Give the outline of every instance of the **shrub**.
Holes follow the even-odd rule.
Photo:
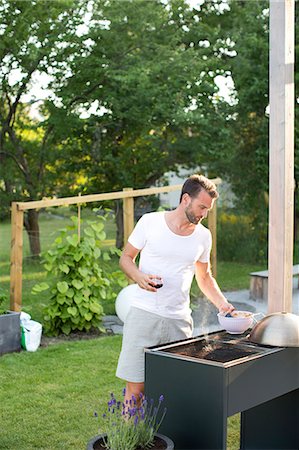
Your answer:
[[[98,217],[96,221],[87,221],[83,232],[84,236],[79,240],[78,233],[74,234],[78,224],[78,217],[72,217],[73,225],[65,229],[60,230],[60,233],[44,257],[44,267],[49,274],[54,277],[54,281],[50,283],[41,283],[33,286],[32,293],[37,294],[50,288],[50,302],[45,311],[45,329],[47,333],[56,335],[60,333],[68,334],[73,331],[87,331],[93,328],[102,330],[101,326],[103,313],[102,301],[116,299],[118,289],[127,285],[127,281],[121,270],[109,271],[109,262],[112,256],[119,254],[119,250],[114,247],[106,250],[103,249],[103,241],[107,238],[103,227],[108,215],[104,214]]]
[[[234,261],[248,263],[265,263],[267,260],[267,235],[268,229],[266,224],[257,223],[252,217],[224,212],[219,212],[217,220],[217,255],[220,260],[225,261]]]

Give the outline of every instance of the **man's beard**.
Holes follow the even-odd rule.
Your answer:
[[[189,206],[185,208],[185,214],[190,223],[197,225],[201,220],[203,218],[198,218],[196,217],[191,209],[190,204]]]

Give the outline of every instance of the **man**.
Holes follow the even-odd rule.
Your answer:
[[[211,232],[200,223],[207,215],[219,195],[214,184],[204,176],[194,175],[186,180],[183,186],[178,207],[174,211],[147,213],[139,220],[128,240],[120,259],[120,266],[124,273],[138,285],[136,294],[124,325],[123,343],[116,374],[120,378],[126,380],[126,399],[130,400],[133,394],[137,399],[144,390],[144,348],[164,343],[192,337],[193,325],[190,306],[190,289],[194,274],[199,287],[205,296],[222,312],[231,312],[234,308],[225,298],[211,272],[210,268]],[[134,261],[140,252],[139,269]]]

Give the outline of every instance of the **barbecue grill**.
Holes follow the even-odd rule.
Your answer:
[[[161,426],[160,431],[174,439],[176,450],[195,449],[210,449],[217,450],[226,449],[227,429],[227,418],[241,411],[240,449],[278,449],[299,450],[299,348],[288,348],[264,346],[249,342],[245,334],[237,337],[222,331],[181,341],[153,347],[146,349],[146,363],[145,386],[147,398],[157,398],[163,393],[167,409],[167,413]]]

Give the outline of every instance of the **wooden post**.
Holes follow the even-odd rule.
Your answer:
[[[21,311],[22,297],[22,269],[23,247],[23,223],[24,215],[23,211],[19,210],[17,203],[13,202],[11,212],[11,256],[10,279],[10,307],[12,311]]]
[[[213,208],[209,211],[208,218],[208,227],[212,235],[212,241],[211,260],[212,272],[214,277],[218,276],[217,275],[217,205],[215,201],[214,204]]]
[[[283,311],[292,312],[292,276],[293,254],[293,228],[294,206],[294,22],[295,4],[294,0],[276,0],[270,2],[270,146],[269,215],[269,256],[268,313]]]
[[[134,198],[132,197],[128,197],[123,199],[123,213],[124,235],[124,245],[126,244],[129,236],[133,230],[134,226]],[[124,188],[123,191],[132,191],[133,193],[133,188]]]

